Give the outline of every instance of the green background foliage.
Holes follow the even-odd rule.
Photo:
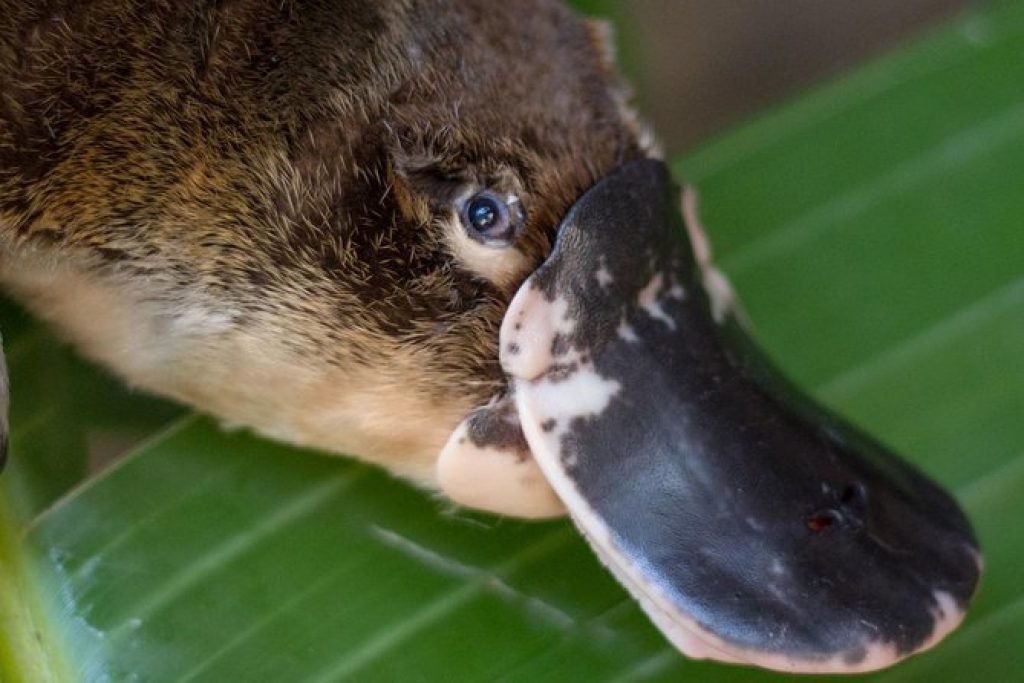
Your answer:
[[[457,510],[366,466],[269,443],[243,433],[226,433],[206,418],[134,393],[77,359],[17,309],[7,306],[1,313],[13,383],[12,460],[0,480],[0,679],[11,682],[98,681],[609,680],[775,681],[784,675],[682,659],[665,643],[566,522],[524,523]],[[965,625],[941,647],[870,680],[1010,680],[1024,668],[1024,586],[1016,569],[1024,564],[1024,413],[1024,200],[1021,160],[1024,156],[1024,2],[1008,2],[967,14],[928,37],[713,141],[675,164],[679,176],[699,186],[707,228],[767,350],[800,384],[895,447],[957,493],[978,528],[989,568],[980,595]],[[88,455],[99,442],[130,444],[129,456],[92,477]]]

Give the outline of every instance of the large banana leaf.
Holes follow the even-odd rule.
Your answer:
[[[0,678],[6,683],[130,681],[605,680],[773,681],[784,676],[683,659],[670,649],[565,522],[530,524],[459,512],[368,467],[225,432],[208,420],[133,394],[74,358],[19,312],[1,310],[13,378],[12,462],[0,480]],[[964,627],[942,646],[871,680],[1013,680],[1024,668],[1024,530],[1024,274],[1024,3],[1017,0],[967,15],[901,53],[885,58],[711,144],[680,162],[677,170],[700,187],[707,226],[767,349],[798,382],[890,443],[955,491],[977,525],[989,565],[982,591]],[[132,444],[129,457],[93,476],[89,454],[112,444]]]

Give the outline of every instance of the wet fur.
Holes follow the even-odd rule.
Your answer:
[[[610,65],[603,31],[552,0],[522,2],[376,0],[64,1],[0,0],[0,280],[88,354],[135,384],[281,439],[372,460],[430,486],[437,453],[461,418],[503,388],[496,347],[500,320],[516,287],[548,253],[558,220],[581,192],[622,163],[651,153]],[[519,193],[529,224],[514,253],[495,250],[496,268],[475,266],[452,237],[454,197],[484,187]]]

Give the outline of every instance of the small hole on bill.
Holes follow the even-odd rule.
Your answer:
[[[845,487],[840,496],[840,501],[844,504],[849,504],[855,502],[862,502],[866,497],[866,493],[863,485],[858,482],[856,482]]]

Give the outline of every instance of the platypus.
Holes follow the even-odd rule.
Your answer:
[[[790,671],[860,671],[880,668],[934,644],[960,621],[980,576],[980,559],[970,526],[948,494],[874,441],[791,388],[753,348],[731,289],[712,263],[691,195],[681,196],[615,68],[606,24],[583,19],[557,0],[502,3],[483,0],[183,0],[171,3],[0,0],[0,278],[8,290],[90,356],[141,389],[164,395],[273,438],[367,460],[465,505],[524,518],[569,514],[595,550],[671,641],[687,654]]]

